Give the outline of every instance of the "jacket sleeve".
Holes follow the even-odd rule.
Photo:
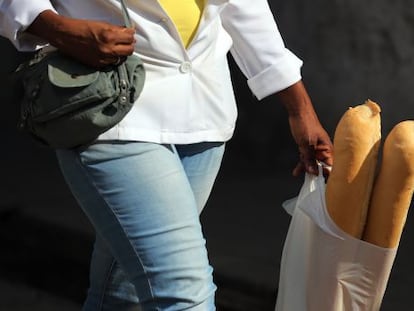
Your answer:
[[[18,50],[23,51],[33,51],[47,44],[39,38],[24,32],[26,29],[42,11],[49,10],[55,10],[49,0],[0,0],[0,35],[9,39]]]
[[[228,4],[221,13],[223,25],[226,30],[232,38],[233,42],[231,53],[237,64],[248,80],[248,85],[255,96],[260,99],[284,89],[301,80],[301,71],[302,61],[286,48],[269,6],[267,0],[230,0]]]

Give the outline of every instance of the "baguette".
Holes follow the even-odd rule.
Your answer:
[[[375,182],[370,207],[368,213],[366,228],[364,233],[363,240],[381,247],[393,248],[398,246],[403,229],[407,216],[413,193],[414,185],[414,120],[399,122],[391,131],[388,135],[384,143],[383,154],[379,174]]]
[[[344,114],[337,125],[334,136],[333,146],[333,150],[335,158],[330,175],[327,182],[325,195],[327,210],[330,216],[337,226],[347,233],[356,238],[360,239],[363,233],[373,184],[375,175],[378,151],[381,139],[381,131],[380,108],[375,102],[367,100],[364,104],[349,108]]]

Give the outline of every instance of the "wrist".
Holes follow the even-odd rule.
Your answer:
[[[276,95],[286,109],[289,116],[296,116],[304,114],[314,113],[313,107],[309,96],[302,82],[300,81],[279,92]]]

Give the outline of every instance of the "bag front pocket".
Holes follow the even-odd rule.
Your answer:
[[[26,96],[31,103],[30,113],[34,122],[45,122],[85,107],[88,103],[105,102],[112,102],[119,94],[118,77],[114,74],[113,69],[103,70],[98,71],[63,56],[55,55],[48,60],[44,59],[31,70],[26,76],[25,82]],[[42,97],[42,104],[37,104]]]

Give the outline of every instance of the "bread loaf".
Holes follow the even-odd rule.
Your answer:
[[[363,104],[350,108],[344,113],[337,126],[335,131],[333,143],[334,161],[331,172],[326,185],[326,203],[328,212],[333,221],[343,230],[347,233],[359,239],[362,237],[366,219],[372,187],[375,175],[378,151],[380,145],[381,133],[380,107],[375,102],[368,100]]]
[[[384,144],[382,160],[378,176],[375,182],[368,214],[366,228],[364,233],[363,240],[382,247],[393,248],[398,246],[412,198],[414,186],[414,121],[403,121],[395,126],[388,135]]]

